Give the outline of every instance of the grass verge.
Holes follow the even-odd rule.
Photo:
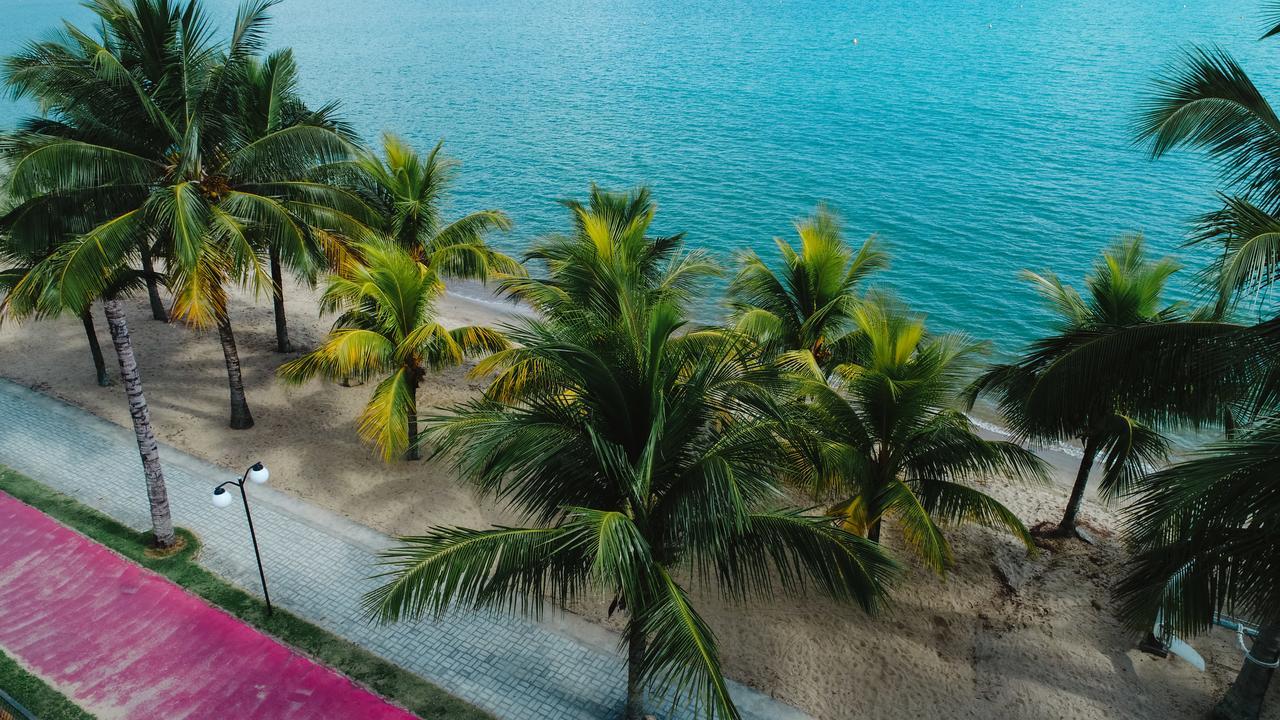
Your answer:
[[[94,720],[93,716],[77,706],[56,690],[37,677],[28,672],[12,658],[0,651],[0,688],[40,720]],[[5,709],[0,701],[0,717],[5,717]]]
[[[317,660],[332,667],[422,717],[434,720],[493,720],[492,716],[470,705],[404,669],[378,657],[364,649],[278,607],[269,617],[262,601],[214,575],[194,561],[199,549],[199,540],[187,529],[177,529],[187,543],[181,551],[163,558],[153,557],[146,552],[150,534],[141,534],[92,508],[9,469],[0,467],[0,489],[146,568],[164,576],[196,595]]]

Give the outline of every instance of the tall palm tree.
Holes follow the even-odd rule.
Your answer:
[[[1121,373],[1101,373],[1080,385],[1076,374],[1060,370],[1063,359],[1120,332],[1194,319],[1180,304],[1166,304],[1161,300],[1168,280],[1180,267],[1171,259],[1149,260],[1140,235],[1121,239],[1106,250],[1085,281],[1087,297],[1062,282],[1055,274],[1025,274],[1058,317],[1054,334],[1034,341],[1017,362],[992,366],[971,387],[970,401],[985,392],[994,395],[1007,425],[1018,437],[1046,441],[1078,441],[1084,451],[1067,505],[1056,531],[1061,536],[1073,536],[1091,472],[1097,460],[1103,458],[1103,472],[1099,490],[1106,499],[1122,495],[1144,472],[1166,459],[1167,439],[1148,423],[1165,418],[1167,413],[1133,399],[1131,391],[1115,380]]]
[[[922,320],[879,298],[850,309],[849,359],[825,371],[813,364],[808,349],[788,354],[783,360],[800,371],[798,392],[807,412],[795,442],[814,463],[806,479],[818,499],[834,504],[829,513],[840,518],[844,527],[879,542],[883,520],[891,519],[901,527],[907,543],[934,569],[941,572],[952,562],[952,552],[941,526],[967,522],[1007,530],[1032,549],[1032,539],[1021,521],[1007,508],[970,484],[972,480],[1001,475],[1021,480],[1044,480],[1044,464],[1035,454],[1011,442],[985,440],[979,436],[966,415],[959,409],[961,394],[972,372],[980,345],[961,335],[929,335]]]
[[[299,197],[288,206],[292,223],[300,231],[283,233],[265,232],[258,240],[263,245],[269,270],[278,353],[292,352],[285,309],[283,268],[287,266],[298,278],[314,285],[321,270],[341,266],[351,260],[348,241],[367,239],[363,225],[377,222],[373,210],[361,206],[361,199],[348,191],[302,177],[291,182]],[[315,110],[308,109],[298,94],[299,71],[291,50],[274,52],[262,60],[251,58],[246,61],[237,95],[236,114],[246,141],[255,143],[290,127],[315,126],[329,128],[351,141],[354,133],[336,114],[336,103],[329,103]],[[342,237],[337,230],[357,233],[355,238]],[[335,197],[342,201],[337,204],[328,202]],[[307,209],[306,213],[295,212],[299,207]],[[309,203],[305,197],[308,193],[314,196]]]
[[[615,302],[621,313],[559,307],[553,318],[523,320],[511,333],[516,346],[483,362],[480,371],[500,370],[500,389],[428,422],[432,436],[454,457],[460,474],[483,493],[509,503],[532,523],[528,526],[485,529],[437,528],[420,537],[407,537],[385,555],[388,582],[367,597],[368,610],[383,621],[442,612],[453,606],[538,613],[547,594],[566,600],[597,598],[626,613],[627,695],[622,711],[628,720],[641,720],[649,703],[691,701],[706,718],[740,718],[722,675],[716,638],[691,601],[687,584],[714,588],[728,598],[800,592],[810,585],[870,610],[878,604],[894,565],[875,545],[823,518],[785,507],[779,479],[789,458],[779,436],[790,420],[773,398],[782,385],[751,344],[726,332],[683,332],[683,311],[670,301],[646,302],[645,281],[622,281],[632,294]],[[567,287],[582,268],[561,264],[550,274],[556,288]]]
[[[386,461],[402,454],[412,461],[420,458],[417,395],[426,371],[460,365],[465,359],[502,350],[509,345],[501,333],[485,327],[469,326],[449,330],[437,321],[433,304],[444,288],[435,271],[395,244],[385,243],[359,247],[363,262],[353,265],[344,274],[331,276],[321,302],[322,312],[343,311],[326,340],[315,351],[282,365],[277,372],[286,382],[303,383],[319,375],[336,381],[352,378],[363,380],[384,375],[360,418],[359,434],[377,448]]]
[[[68,292],[65,287],[81,287],[91,282],[101,286],[101,294],[96,298],[101,301],[117,359],[143,468],[155,544],[165,549],[176,542],[158,448],[128,327],[123,299],[145,285],[143,273],[121,268],[114,264],[91,272],[96,276],[92,281],[70,277],[69,273],[84,271],[70,269],[65,262],[71,248],[65,244],[26,271],[10,290],[5,302],[22,314],[56,314],[67,306],[83,313],[88,310],[89,300],[77,292]]]
[[[1215,720],[1258,719],[1280,649],[1280,576],[1275,565],[1280,553],[1280,485],[1275,481],[1280,469],[1280,421],[1273,417],[1229,440],[1209,446],[1188,459],[1151,475],[1137,483],[1126,529],[1135,549],[1128,572],[1117,588],[1124,615],[1138,628],[1147,629],[1158,612],[1168,628],[1182,634],[1204,631],[1212,626],[1219,612],[1260,622],[1260,632],[1237,678],[1213,711]]]
[[[511,221],[504,212],[492,209],[477,211],[450,222],[444,219],[444,206],[459,163],[443,154],[441,141],[424,157],[397,136],[386,132],[382,139],[382,156],[366,151],[350,162],[340,163],[327,169],[327,175],[336,183],[348,184],[372,209],[377,229],[443,277],[486,281],[492,276],[520,275],[524,270],[519,263],[486,244],[486,236],[492,232],[511,230]]]
[[[47,115],[29,120],[0,146],[12,167],[11,188],[20,199],[45,197],[76,198],[95,216],[95,225],[77,240],[79,247],[64,258],[71,278],[85,280],[86,286],[70,288],[83,297],[98,294],[102,281],[90,271],[120,263],[140,252],[145,267],[150,249],[162,253],[174,297],[173,314],[197,328],[217,327],[227,369],[233,429],[252,427],[227,301],[227,286],[236,279],[267,289],[272,281],[258,260],[254,237],[274,237],[284,244],[306,235],[306,224],[326,228],[358,216],[362,203],[343,191],[306,179],[316,168],[351,157],[352,145],[328,124],[297,123],[257,137],[238,111],[243,81],[263,43],[271,0],[252,0],[241,6],[229,41],[219,44],[198,0],[181,5],[171,0],[96,0],[90,3],[102,28],[96,36],[69,25],[56,39],[32,44],[5,63],[5,79],[14,95],[37,99]]]
[[[887,266],[889,258],[872,236],[855,251],[843,238],[839,219],[822,205],[812,216],[795,223],[801,246],[798,251],[781,238],[775,240],[782,256],[782,265],[775,270],[753,251],[745,252],[740,261],[742,267],[728,290],[736,327],[774,351],[806,351],[820,367],[828,367],[838,361],[854,327],[853,314],[860,300],[858,288],[870,274]]]

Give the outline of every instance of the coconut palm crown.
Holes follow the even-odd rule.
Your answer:
[[[492,209],[476,211],[452,221],[445,220],[444,211],[449,189],[456,175],[458,163],[444,154],[441,140],[424,156],[394,134],[386,133],[382,137],[381,156],[366,150],[350,161],[326,168],[324,174],[335,182],[349,186],[367,203],[377,217],[375,228],[443,277],[481,280],[523,274],[523,268],[518,262],[488,245],[485,238],[494,231],[509,231],[513,224],[504,212]]]
[[[701,281],[720,272],[702,251],[683,251],[683,234],[656,236],[649,234],[657,208],[648,189],[643,187],[627,192],[609,192],[592,184],[587,203],[568,199],[561,202],[569,210],[572,232],[538,239],[526,254],[525,261],[544,265],[547,273],[540,277],[509,278],[500,283],[500,290],[509,297],[525,302],[547,316],[585,309],[601,317],[622,317],[628,303],[655,304],[663,299],[679,303],[686,301]]]
[[[847,349],[850,333],[854,331],[853,313],[861,299],[858,288],[870,274],[887,266],[889,258],[872,236],[855,251],[843,238],[839,219],[825,207],[820,206],[812,216],[795,223],[800,242],[799,250],[781,238],[775,240],[782,257],[782,264],[775,270],[752,250],[741,256],[741,268],[729,289],[730,304],[737,329],[755,338],[772,352],[801,351],[808,352],[819,366],[828,367],[838,361]]]
[[[1032,549],[1030,534],[1015,514],[971,483],[1000,476],[1025,481],[1043,481],[1045,466],[1035,454],[1013,442],[984,440],[960,408],[962,392],[973,373],[982,346],[960,334],[928,334],[923,321],[884,298],[873,298],[850,311],[854,329],[848,337],[850,360],[836,364],[827,372],[815,365],[806,350],[789,354],[783,361],[798,370],[798,395],[808,408],[794,442],[813,463],[805,482],[819,499],[833,504],[830,511],[845,527],[879,542],[883,520],[893,520],[909,546],[932,568],[941,573],[952,561],[952,550],[943,532],[944,526],[971,522],[1009,532]]]

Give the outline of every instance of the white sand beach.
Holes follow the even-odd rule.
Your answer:
[[[1083,519],[1098,543],[1046,541],[1037,558],[1029,559],[1009,538],[973,527],[953,532],[957,564],[944,580],[916,567],[906,573],[889,609],[875,618],[817,597],[768,599],[733,607],[704,592],[697,599],[718,634],[729,675],[826,720],[886,718],[977,718],[1072,719],[1200,717],[1234,676],[1243,658],[1232,634],[1222,631],[1192,641],[1208,662],[1203,674],[1180,660],[1145,656],[1113,615],[1109,592],[1121,572],[1122,550],[1116,537],[1117,511],[1089,499]],[[481,526],[513,519],[503,509],[478,500],[456,482],[443,459],[383,464],[355,436],[355,419],[372,388],[347,388],[323,382],[292,389],[275,380],[274,369],[288,357],[276,354],[269,301],[240,294],[232,310],[249,399],[257,424],[248,432],[228,429],[226,377],[216,335],[152,321],[143,298],[130,302],[130,325],[159,439],[234,471],[259,458],[270,464],[274,486],[388,533],[415,534],[435,524]],[[122,425],[130,424],[121,388],[96,386],[80,321],[70,318],[0,327],[0,375],[63,399]],[[1065,500],[1073,459],[1056,453],[1045,454],[1064,477],[1050,488],[991,484],[989,489],[1031,525],[1055,521]],[[323,336],[331,320],[318,318],[316,291],[289,286],[287,299],[293,344],[305,350]],[[460,369],[429,378],[419,398],[424,407],[444,407],[472,396],[482,385]],[[452,295],[438,306],[447,324],[501,323],[509,310]],[[108,335],[99,315],[99,336],[115,373]],[[603,605],[578,611],[603,623]],[[1280,701],[1272,701],[1267,718],[1280,719]],[[895,548],[896,536],[889,527],[886,543]]]

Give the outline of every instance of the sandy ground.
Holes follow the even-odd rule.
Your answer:
[[[728,674],[826,720],[861,718],[1189,718],[1202,716],[1233,677],[1243,657],[1225,630],[1193,641],[1209,665],[1204,674],[1177,660],[1142,655],[1110,611],[1109,589],[1119,575],[1122,552],[1113,534],[1117,512],[1090,499],[1083,516],[1100,542],[1045,543],[1038,557],[1030,560],[1009,539],[981,529],[967,528],[953,532],[958,563],[944,580],[916,568],[906,573],[889,609],[875,618],[819,598],[762,600],[743,606],[728,606],[708,594],[699,595],[700,605],[720,637]],[[151,321],[143,299],[130,303],[130,324],[157,433],[162,440],[236,472],[258,458],[272,467],[272,485],[388,533],[412,534],[435,524],[482,526],[511,519],[501,509],[475,499],[439,460],[384,465],[355,437],[355,418],[373,387],[346,388],[322,381],[291,389],[274,380],[274,369],[288,357],[275,354],[270,302],[240,295],[232,307],[250,405],[258,424],[248,432],[228,429],[225,373],[216,335]],[[0,374],[127,426],[130,421],[120,387],[97,388],[80,322],[67,319],[0,327]],[[1073,457],[1045,452],[1063,476],[1055,487],[993,485],[990,489],[1031,525],[1059,517]],[[331,319],[318,317],[316,291],[292,286],[287,298],[292,339],[299,350],[313,346],[326,333]],[[481,387],[460,369],[429,378],[420,395],[423,406],[447,406],[471,396]],[[512,310],[451,294],[438,307],[446,324],[501,323]],[[98,314],[99,334],[113,374],[116,370],[105,325]],[[1280,720],[1280,691],[1273,689],[1266,719]],[[580,608],[586,616],[605,623],[600,608]],[[886,543],[897,546],[891,528]]]

